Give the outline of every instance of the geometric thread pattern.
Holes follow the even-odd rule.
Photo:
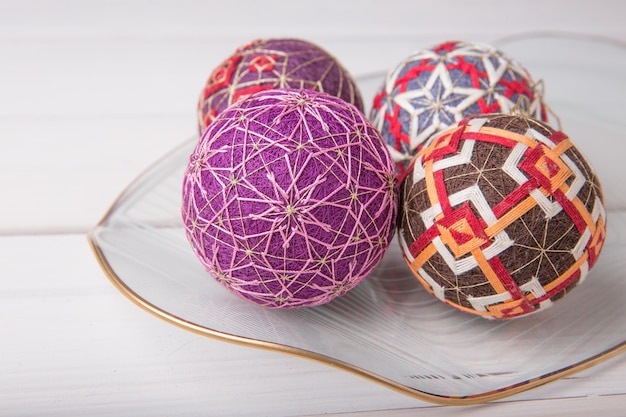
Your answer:
[[[427,290],[443,301],[461,310],[490,318],[513,318],[547,308],[581,282],[597,260],[605,239],[606,217],[602,193],[597,177],[580,152],[566,135],[539,121],[522,116],[489,114],[470,117],[436,137],[431,144],[418,153],[400,187],[399,237],[405,259],[416,276]]]
[[[200,96],[198,106],[198,116],[200,135],[219,113],[235,102],[259,91],[277,88],[306,89],[328,93],[354,105],[363,112],[363,104],[358,88],[350,75],[333,56],[316,45],[297,39],[269,39],[255,41],[241,47],[212,72]]]
[[[378,132],[358,109],[333,96],[308,90],[279,90],[256,93],[228,108],[210,125],[191,156],[184,178],[182,214],[188,237],[198,258],[212,275],[231,291],[242,297],[268,307],[288,308],[323,304],[345,293],[362,281],[382,259],[394,234],[397,211],[397,186],[393,163]]]
[[[389,73],[374,98],[370,119],[382,134],[397,165],[398,172],[402,175],[413,157],[434,135],[470,115],[493,113],[509,113],[516,108],[521,113],[540,120],[547,120],[539,86],[533,82],[526,70],[501,52],[488,45],[463,42],[446,42],[432,48],[418,51],[408,57]]]

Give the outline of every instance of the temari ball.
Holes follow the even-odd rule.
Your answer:
[[[509,113],[514,109],[536,119],[546,120],[546,112],[543,104],[541,84],[535,83],[527,71],[517,62],[492,46],[478,43],[452,41],[439,44],[433,47],[416,51],[388,72],[373,101],[370,118],[382,134],[396,163],[399,174],[403,174],[414,155],[435,135],[470,115],[490,113]]]
[[[184,176],[182,213],[187,235],[199,260],[218,281],[235,294],[267,307],[284,308],[321,305],[347,292],[361,282],[382,259],[394,234],[397,211],[397,185],[393,163],[379,134],[356,107],[328,94],[304,90],[276,89],[256,93],[234,104],[219,115],[206,131],[192,154]]]
[[[606,216],[600,183],[583,155],[566,135],[537,120],[522,116],[489,114],[470,117],[436,137],[431,144],[418,153],[400,187],[399,238],[405,260],[415,275],[427,290],[446,303],[463,311],[489,318],[514,318],[545,309],[567,294],[582,281],[596,262],[605,240]]]
[[[363,112],[363,104],[360,92],[352,77],[336,58],[320,47],[310,42],[298,39],[284,38],[257,40],[239,48],[212,72],[200,96],[198,104],[198,113],[199,129],[201,134],[216,116],[233,103],[258,91],[276,88],[309,89],[327,93],[353,104]]]

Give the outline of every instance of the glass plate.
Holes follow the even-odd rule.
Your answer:
[[[379,267],[361,285],[344,296],[320,307],[286,311],[265,309],[233,296],[204,271],[187,243],[180,216],[182,174],[197,138],[190,139],[143,174],[122,195],[90,235],[91,246],[112,284],[139,306],[169,322],[195,332],[227,341],[299,355],[354,373],[419,399],[446,404],[472,404],[505,397],[591,366],[626,350],[626,284],[623,271],[626,248],[626,213],[623,158],[626,153],[623,95],[626,90],[626,57],[623,44],[569,35],[543,35],[504,39],[496,44],[527,67],[535,79],[544,80],[546,99],[555,114],[559,114],[562,127],[587,155],[603,181],[608,212],[608,235],[602,256],[583,284],[548,310],[512,321],[490,321],[453,310],[426,293],[410,273],[395,242]],[[359,79],[365,98],[369,102],[383,77],[382,73]]]

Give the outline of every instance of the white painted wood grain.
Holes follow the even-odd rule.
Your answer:
[[[0,19],[0,38],[30,38],[51,35],[64,38],[79,37],[186,37],[231,38],[263,35],[286,36],[374,38],[405,37],[427,34],[439,37],[462,34],[484,38],[495,34],[544,29],[601,32],[616,36],[624,35],[623,17],[624,3],[610,0],[583,1],[579,0],[527,0],[522,3],[504,3],[492,0],[474,0],[468,3],[453,0],[423,1],[389,0],[382,2],[373,0],[353,1],[319,0],[315,2],[302,1],[287,3],[279,1],[230,1],[170,0],[94,1],[64,0],[52,2],[41,0],[3,0],[0,4],[3,13]]]
[[[70,117],[43,117],[28,122],[24,120],[0,122],[0,188],[3,198],[0,208],[0,234],[85,232],[98,221],[124,188],[146,168],[192,134],[193,130],[187,126],[194,121],[187,118],[174,116],[162,117],[146,115],[131,117],[119,116],[74,118]]]
[[[101,217],[118,194],[141,172],[160,157],[196,132],[196,100],[210,70],[237,47],[237,43],[225,43],[219,51],[214,50],[204,56],[196,51],[204,46],[210,49],[211,42],[103,41],[33,41],[0,43],[6,64],[0,66],[0,89],[5,99],[0,101],[0,186],[4,199],[0,209],[0,234],[66,229],[74,231],[85,231]],[[373,61],[356,66],[366,73],[380,68],[380,63]],[[347,55],[353,42],[343,41],[332,43]],[[378,46],[391,55],[394,49]]]
[[[0,5],[0,186],[5,201],[0,206],[0,234],[60,230],[82,231],[99,219],[119,192],[154,160],[195,132],[195,108],[197,97],[210,71],[239,45],[256,37],[279,36],[303,37],[319,44],[338,57],[354,75],[386,70],[412,50],[443,39],[458,38],[491,41],[504,35],[533,30],[563,30],[626,37],[626,28],[620,23],[624,4],[608,1],[590,2],[528,1],[521,7],[509,8],[494,0],[421,2],[388,1],[383,8],[379,2],[321,1],[312,6],[302,2],[286,7],[282,2],[124,1],[0,1]]]
[[[540,417],[566,416],[571,417],[589,417],[592,411],[595,416],[612,417],[619,417],[623,416],[626,399],[623,395],[608,395],[578,398],[569,398],[554,400],[531,400],[522,402],[502,403],[460,408],[450,407],[437,407],[417,409],[407,409],[374,411],[366,413],[366,417],[417,417],[421,416],[436,417],[483,417],[489,415],[494,415],[504,416],[508,415]],[[353,413],[325,414],[325,417],[350,417],[363,416],[362,412]]]
[[[92,255],[83,235],[54,236],[0,237],[0,370],[0,416],[92,416],[117,415],[134,416],[157,415],[188,416],[295,416],[331,413],[354,413],[366,416],[368,411],[378,411],[372,415],[508,415],[529,407],[540,415],[551,415],[544,410],[559,410],[572,399],[576,400],[576,409],[607,411],[603,415],[617,415],[626,405],[626,357],[621,357],[579,374],[489,405],[458,408],[440,407],[405,396],[361,378],[305,359],[231,344],[203,337],[170,325],[143,311],[119,294],[107,280]]]
[[[280,354],[237,346],[199,336],[162,322],[138,308],[115,290],[108,282],[93,258],[84,235],[0,238],[0,327],[2,334],[0,345],[0,416],[94,416],[115,414],[128,416],[167,415],[177,416],[190,415],[231,416],[287,415],[364,410],[382,405],[387,408],[416,405],[414,400],[355,377],[319,364]]]
[[[150,164],[195,132],[195,100],[211,69],[241,44],[257,37],[288,36],[307,38],[332,52],[355,75],[386,69],[415,48],[450,38],[488,41],[519,32],[547,30],[572,31],[626,39],[623,21],[626,3],[602,0],[592,2],[533,0],[511,6],[496,0],[453,1],[350,1],[322,0],[314,2],[251,1],[156,1],[0,0],[0,194],[0,308],[0,416],[102,416],[109,415],[236,416],[369,415],[410,416],[585,415],[621,415],[626,407],[626,358],[619,358],[588,371],[495,404],[468,408],[437,407],[402,395],[343,372],[299,358],[232,345],[198,336],[164,323],[142,311],[118,294],[104,277],[89,250],[84,234],[104,213],[121,190]]]

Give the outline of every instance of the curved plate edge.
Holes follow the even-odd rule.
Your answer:
[[[505,398],[537,387],[590,368],[626,352],[626,341],[606,351],[569,366],[542,376],[495,390],[479,394],[467,396],[442,396],[414,389],[345,362],[320,354],[302,349],[265,341],[243,337],[200,326],[169,313],[150,303],[135,292],[117,275],[97,241],[96,232],[107,220],[108,214],[99,224],[90,231],[87,237],[90,246],[99,264],[105,275],[115,288],[136,305],[154,316],[178,327],[206,337],[239,345],[287,354],[327,365],[366,379],[384,387],[408,396],[435,404],[461,406],[481,404]]]

